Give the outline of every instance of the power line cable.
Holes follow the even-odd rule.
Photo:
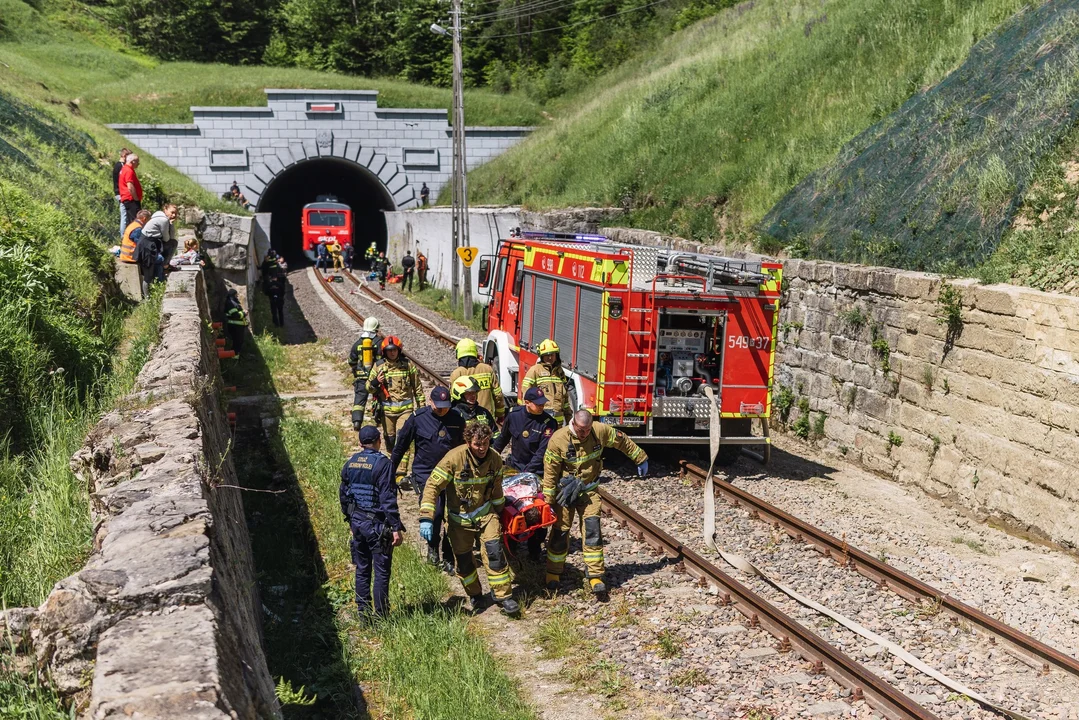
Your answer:
[[[465,15],[468,20],[477,20],[490,18],[499,19],[514,19],[519,18],[572,6],[576,4],[576,0],[538,0],[514,7],[504,8],[497,11],[475,15]]]
[[[604,16],[589,19],[554,27],[516,33],[509,33],[483,37],[484,40],[489,40],[532,35],[550,32],[576,27],[601,21],[652,7],[670,1],[668,0],[655,0],[644,5],[638,6]]]

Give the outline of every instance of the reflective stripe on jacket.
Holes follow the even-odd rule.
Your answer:
[[[602,464],[602,453],[605,448],[613,447],[624,453],[636,465],[647,459],[647,454],[624,433],[600,422],[594,422],[590,431],[583,441],[578,439],[571,425],[555,431],[548,442],[544,458],[543,491],[547,497],[554,497],[554,491],[560,479],[566,475],[576,476],[584,485],[584,490],[589,491],[598,487]]]

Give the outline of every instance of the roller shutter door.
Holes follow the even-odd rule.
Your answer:
[[[532,321],[534,305],[532,301],[533,281],[532,275],[526,274],[524,277],[522,294],[520,300],[521,329],[520,333],[521,345],[527,348],[531,343]]]
[[[598,382],[598,370],[600,346],[600,336],[602,320],[602,292],[581,288],[579,299],[579,320],[576,337],[576,372]]]
[[[551,317],[553,306],[553,281],[547,278],[535,277],[534,282],[535,289],[533,306],[534,310],[531,332],[531,345],[536,346],[545,339],[551,337]],[[527,281],[531,276],[526,276]]]
[[[577,296],[577,286],[558,282],[555,300],[555,326],[553,332],[553,338],[560,348],[560,355],[564,366],[571,369],[575,367],[574,353],[576,326]]]

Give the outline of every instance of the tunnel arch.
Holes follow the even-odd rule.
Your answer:
[[[353,209],[354,221],[354,245],[361,253],[373,240],[381,251],[386,249],[387,241],[384,211],[393,211],[414,201],[414,195],[405,174],[397,164],[388,162],[385,157],[369,152],[367,157],[361,152],[358,157],[351,158],[334,154],[320,155],[286,163],[279,153],[276,163],[263,163],[254,169],[255,183],[247,188],[256,199],[256,212],[271,213],[271,245],[291,263],[306,263],[302,253],[301,210],[305,204],[315,202],[318,195],[333,195]]]

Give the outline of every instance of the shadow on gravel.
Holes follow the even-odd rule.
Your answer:
[[[273,399],[260,404],[233,405],[238,418],[234,441],[234,459],[240,483],[251,491],[244,493],[244,508],[253,549],[263,613],[263,639],[270,671],[277,685],[286,718],[368,718],[362,692],[354,686],[335,624],[335,612],[326,592],[327,575],[304,499],[278,431],[282,409],[274,391],[273,379],[254,339],[249,337],[240,363],[225,360],[225,385],[235,384],[241,394],[249,387],[268,389]],[[260,331],[268,317],[267,300],[260,294],[255,302],[253,330]],[[286,320],[291,323],[299,314],[294,305]],[[318,696],[311,705],[302,704]],[[291,694],[282,684],[291,686]]]
[[[308,322],[300,306],[296,300],[291,286],[295,283],[306,283],[310,282],[307,276],[307,266],[301,268],[288,271],[289,287],[285,301],[285,316],[286,322],[282,332],[275,333],[282,344],[291,345],[317,342],[318,338],[314,330]],[[268,315],[264,319],[265,323],[262,327],[269,325],[270,319]]]

